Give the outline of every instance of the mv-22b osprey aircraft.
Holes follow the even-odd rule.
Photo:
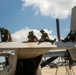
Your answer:
[[[7,65],[1,72],[0,70],[0,75],[42,75],[41,70],[41,69],[40,65],[43,54],[50,50],[55,50],[64,49],[68,49],[71,55],[72,59],[72,60],[76,60],[76,43],[74,42],[69,42],[65,43],[61,42],[57,42],[53,45],[50,44],[52,43],[44,42],[38,45],[37,43],[30,43],[29,41],[29,43],[13,42],[9,42],[7,43],[3,42],[1,43],[0,44],[0,49],[2,52],[0,52],[1,57],[2,55],[5,56],[9,56],[9,65]],[[71,20],[71,25],[70,30],[76,30],[76,6],[72,9]],[[12,51],[10,50],[14,50],[14,54],[10,53],[7,53],[7,51],[7,50]],[[3,52],[3,50],[5,50],[6,52]]]

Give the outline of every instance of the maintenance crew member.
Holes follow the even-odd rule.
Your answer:
[[[11,42],[12,41],[11,34],[12,33],[8,32],[10,31],[4,28],[0,28],[1,38],[1,42]]]
[[[28,42],[37,42],[38,40],[39,39],[35,36],[33,31],[30,31],[28,34]]]
[[[45,41],[46,42],[51,42],[52,44],[57,40],[55,39],[53,40],[49,39],[49,37],[47,33],[43,30],[41,28],[40,32],[42,35],[41,34],[41,39],[39,41],[40,43]]]
[[[67,41],[71,42],[75,42],[76,40],[76,31],[75,30],[71,30],[70,32],[64,40],[60,40],[63,42],[69,42]]]

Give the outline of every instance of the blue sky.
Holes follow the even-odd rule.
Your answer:
[[[21,33],[20,32],[20,31],[25,30],[27,30],[28,27],[29,30],[33,30],[36,29],[34,30],[46,29],[48,31],[52,30],[51,31],[53,32],[49,33],[54,36],[56,36],[57,35],[56,30],[56,18],[59,18],[60,20],[60,29],[61,37],[64,37],[62,38],[66,37],[67,33],[68,34],[70,27],[70,20],[71,10],[74,5],[71,6],[72,1],[73,2],[72,0],[68,0],[66,4],[65,3],[66,1],[65,0],[63,1],[58,0],[58,2],[55,0],[42,0],[44,1],[38,0],[40,1],[32,0],[0,0],[0,27],[2,27],[6,28],[11,31],[12,35],[12,36],[16,36],[18,35],[19,37]],[[55,5],[51,5],[54,3],[55,3]],[[68,4],[70,5],[67,6],[67,4]],[[75,0],[74,2],[76,2]],[[45,2],[45,6],[44,4]],[[12,37],[14,38],[16,37]],[[65,7],[66,6],[66,9]],[[16,34],[17,32],[17,35]]]

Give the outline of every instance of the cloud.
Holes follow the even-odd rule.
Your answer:
[[[27,38],[29,31],[34,31],[34,33],[38,38],[39,40],[41,36],[41,32],[40,34],[39,30],[35,29],[31,29],[27,27],[25,27],[25,28],[15,32],[15,33],[12,34],[12,37],[13,41],[18,41],[22,42],[23,41],[27,41],[28,39]],[[50,38],[53,39],[57,37],[54,35],[52,35],[52,30],[43,29],[46,30],[44,31],[48,33]]]
[[[36,13],[37,15],[40,11],[41,15],[46,16],[50,16],[50,17],[63,19],[68,17],[71,13],[71,9],[76,5],[76,0],[22,0],[22,5],[24,10],[26,7],[32,6]]]

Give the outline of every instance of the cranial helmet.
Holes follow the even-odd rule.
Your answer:
[[[5,28],[0,28],[0,31],[3,31],[4,29]]]
[[[73,29],[71,32],[71,35],[74,35],[75,33],[75,31]]]
[[[31,34],[34,34],[33,30],[32,32],[31,30]]]
[[[34,33],[35,32],[31,31],[30,30],[29,35],[33,35]]]
[[[44,32],[45,31],[41,29],[40,32]]]

